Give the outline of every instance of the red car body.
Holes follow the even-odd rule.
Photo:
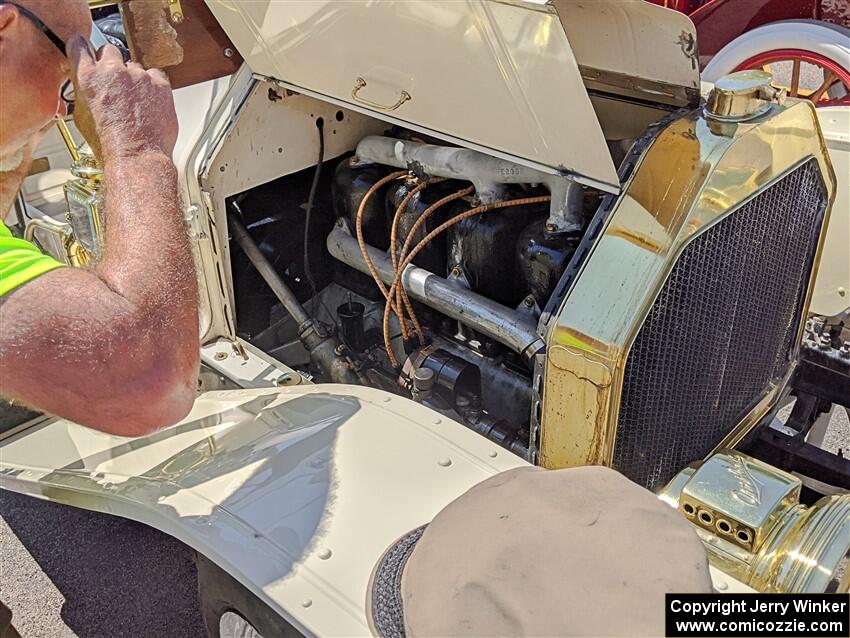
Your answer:
[[[713,56],[724,46],[742,34],[765,24],[790,19],[813,19],[836,24],[850,28],[850,1],[846,0],[648,0],[656,4],[677,10],[690,16],[696,27],[699,46],[700,64],[703,68]]]

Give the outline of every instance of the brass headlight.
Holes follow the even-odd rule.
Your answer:
[[[99,186],[99,182],[89,179],[78,179],[65,183],[64,190],[68,211],[67,218],[73,230],[74,237],[85,250],[95,257],[100,257],[102,233],[100,223],[101,217],[102,197]]]
[[[75,267],[87,267],[92,259],[100,256],[102,243],[102,203],[101,180],[103,172],[87,144],[84,143],[78,147],[64,121],[59,120],[56,125],[72,158],[71,172],[76,178],[64,184],[63,189],[68,209],[66,216],[67,224],[47,218],[30,220],[24,233],[27,240],[32,241],[40,235],[43,242],[46,238],[45,233],[53,238],[54,246],[51,252],[59,252],[53,256]]]

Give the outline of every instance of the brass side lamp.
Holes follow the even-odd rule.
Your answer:
[[[71,171],[75,178],[65,183],[63,189],[68,209],[65,223],[46,217],[29,220],[24,231],[24,236],[29,242],[37,239],[36,233],[46,233],[56,238],[51,242],[53,249],[48,251],[56,258],[72,266],[86,268],[92,259],[100,256],[102,243],[102,222],[101,211],[102,203],[101,180],[103,172],[87,143],[77,145],[64,121],[59,119],[57,126],[72,159]]]
[[[102,201],[101,182],[103,171],[86,142],[76,145],[65,122],[59,119],[57,126],[72,158],[71,172],[76,178],[65,183],[63,188],[68,208],[67,219],[73,231],[74,239],[89,255],[96,258],[100,256],[102,243]]]

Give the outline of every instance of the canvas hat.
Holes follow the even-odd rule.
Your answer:
[[[413,636],[664,636],[664,593],[712,592],[706,554],[693,528],[681,515],[650,492],[609,468],[588,467],[549,471],[533,466],[506,471],[480,483],[449,504],[430,523],[403,536],[385,552],[374,569],[368,595],[367,610],[373,633],[382,638]]]

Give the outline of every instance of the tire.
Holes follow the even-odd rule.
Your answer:
[[[702,80],[713,83],[723,76],[734,71],[747,61],[766,52],[784,49],[793,49],[811,52],[828,59],[850,73],[850,29],[841,26],[813,20],[789,20],[767,24],[743,34],[723,47],[710,61],[702,73]]]
[[[210,638],[302,638],[302,634],[230,575],[204,556],[196,553],[195,558],[197,569],[201,612],[207,633]]]

